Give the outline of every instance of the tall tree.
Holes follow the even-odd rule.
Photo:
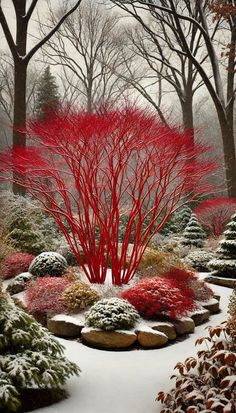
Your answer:
[[[174,50],[178,50],[183,57],[189,60],[200,76],[212,99],[216,110],[220,126],[224,152],[224,158],[226,170],[226,176],[228,192],[229,196],[236,197],[236,160],[234,136],[233,119],[235,98],[235,78],[236,34],[236,6],[233,0],[222,0],[221,5],[229,6],[228,13],[224,14],[218,13],[217,18],[212,19],[213,15],[209,16],[209,8],[213,2],[209,0],[170,0],[149,1],[147,0],[129,0],[125,1],[117,0],[111,0],[117,5],[130,14],[130,13],[145,27],[145,11],[155,15],[157,20],[161,17],[166,28],[168,28],[168,19],[171,15],[172,23],[178,34],[178,40],[175,45]],[[221,69],[220,64],[219,41],[212,40],[212,33],[220,27],[225,29],[224,33],[226,37],[226,44],[230,44],[230,53],[225,57],[227,69],[226,76],[226,88],[224,82],[224,74]],[[195,56],[191,49],[191,38],[186,34],[185,30],[186,24],[190,24],[196,31],[198,37],[201,35],[203,46],[208,55],[205,65]],[[189,15],[189,10],[196,10],[196,14]],[[213,3],[220,3],[215,0]]]
[[[70,93],[74,96],[73,100],[89,112],[93,112],[98,107],[105,104],[107,105],[118,101],[122,96],[127,86],[126,82],[116,75],[117,70],[124,70],[122,48],[123,50],[123,33],[119,24],[119,17],[115,14],[107,10],[95,0],[90,0],[84,2],[79,9],[64,22],[53,38],[52,37],[42,50],[46,59],[50,64],[60,66],[66,83],[70,88]],[[52,27],[55,25],[56,15],[51,12],[49,16],[48,26]],[[40,23],[40,27],[43,37],[45,34],[45,26]]]
[[[31,49],[27,51],[27,41],[29,37],[28,29],[34,11],[40,0],[32,0],[29,2],[26,0],[10,0],[11,3],[14,9],[16,30],[15,39],[11,31],[9,21],[8,23],[2,2],[0,2],[0,23],[6,40],[14,61],[14,104],[13,127],[13,146],[20,146],[24,148],[26,144],[26,134],[21,130],[24,130],[26,123],[26,91],[27,69],[29,62],[35,54],[52,36],[60,27],[67,17],[75,11],[80,4],[82,0],[76,0],[73,6],[65,6],[61,17],[44,37],[39,40]],[[24,194],[24,190],[15,183],[13,187],[14,192]]]
[[[36,114],[37,118],[42,119],[49,113],[58,109],[60,101],[59,92],[59,88],[56,82],[55,76],[51,74],[50,66],[47,66],[40,78],[37,89],[36,104]]]

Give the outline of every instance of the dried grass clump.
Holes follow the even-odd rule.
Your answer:
[[[163,274],[168,271],[172,268],[184,269],[188,269],[191,267],[185,263],[176,255],[172,253],[152,249],[148,248],[145,253],[140,263],[138,270],[138,274],[141,278],[146,277],[155,277]]]

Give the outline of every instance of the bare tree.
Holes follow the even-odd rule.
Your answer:
[[[0,4],[0,23],[6,40],[14,61],[14,98],[13,121],[13,145],[25,147],[26,143],[26,135],[22,130],[24,130],[26,122],[26,91],[27,69],[29,62],[35,54],[56,32],[67,17],[77,9],[82,0],[76,0],[73,6],[68,6],[69,1],[64,8],[62,16],[48,32],[45,36],[38,41],[28,52],[27,49],[27,42],[29,35],[28,33],[29,23],[36,8],[40,0],[32,0],[29,2],[26,0],[11,0],[11,3],[14,9],[15,15],[16,32],[15,39],[12,33],[1,1]],[[13,187],[14,192],[24,194],[24,190],[15,184]],[[19,125],[23,129],[19,130]]]
[[[181,55],[190,62],[200,76],[212,99],[217,113],[220,126],[224,152],[224,158],[226,169],[226,175],[228,191],[229,196],[236,197],[236,159],[234,138],[233,121],[235,94],[235,64],[236,42],[236,7],[233,0],[225,0],[224,2],[233,6],[227,16],[213,19],[213,15],[209,16],[209,10],[208,6],[212,3],[210,0],[181,0],[149,0],[151,1],[133,0],[124,1],[118,0],[111,0],[117,5],[130,14],[132,14],[145,28],[146,24],[143,15],[148,12],[155,16],[156,21],[162,20],[165,27],[170,26],[168,22],[171,17],[172,24],[178,34],[174,48]],[[222,73],[220,62],[220,50],[219,41],[212,40],[212,34],[220,27],[224,27],[224,35],[227,36],[225,43],[230,45],[230,52],[227,57],[226,87],[224,87],[224,79],[225,73]],[[202,44],[209,57],[202,62],[194,54],[191,48],[191,36],[187,35],[185,30],[186,24],[189,24],[196,33],[197,38],[201,37],[203,44]],[[189,16],[189,10],[195,10],[197,14],[191,13]]]
[[[59,65],[62,67],[62,78],[66,86],[66,90],[72,94],[72,100],[78,102],[90,112],[94,111],[99,106],[119,101],[123,94],[126,87],[124,80],[116,75],[117,70],[123,67],[123,57],[122,53],[124,36],[122,34],[118,16],[107,11],[95,0],[91,0],[83,3],[79,9],[75,13],[65,20],[53,38],[50,39],[46,46],[42,49],[44,56],[50,64]],[[50,13],[49,20],[49,27],[54,26],[57,17],[54,13]],[[45,25],[40,24],[41,32],[44,37],[45,34]]]
[[[13,121],[14,109],[14,63],[11,56],[1,52],[0,67],[0,107],[11,125]],[[35,112],[35,93],[40,73],[40,71],[34,66],[28,69],[26,88],[26,116],[33,116]]]

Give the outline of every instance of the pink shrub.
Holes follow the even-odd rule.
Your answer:
[[[186,287],[183,289],[178,287],[176,281],[172,279],[166,279],[158,277],[153,278],[147,278],[142,280],[132,287],[124,291],[121,295],[122,299],[127,299],[136,309],[140,314],[146,318],[158,318],[156,317],[164,318],[169,317],[173,319],[185,316],[190,310],[194,310],[195,306],[193,299],[193,295],[190,289]]]
[[[29,284],[26,290],[26,305],[29,312],[33,314],[38,313],[42,313],[55,314],[67,311],[61,300],[62,294],[67,287],[71,285],[71,281],[65,278],[59,277],[45,277],[43,278],[39,278]]]
[[[236,210],[236,200],[231,198],[217,198],[211,199],[203,202],[196,208],[195,208],[194,212],[197,216],[200,223],[209,230],[210,234],[216,236],[220,236],[222,233],[226,224],[227,224],[233,214]]]
[[[30,264],[35,257],[36,256],[26,253],[14,253],[14,254],[7,256],[4,260],[1,265],[1,278],[6,279],[8,279],[16,276],[23,272],[27,272]]]

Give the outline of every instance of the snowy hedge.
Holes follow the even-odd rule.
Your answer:
[[[127,330],[133,328],[135,324],[139,318],[139,314],[132,305],[125,300],[118,298],[110,298],[101,300],[94,304],[90,309],[85,315],[85,322],[87,327],[92,327],[97,328],[108,331],[112,331],[116,330],[123,329]]]
[[[53,252],[44,252],[37,256],[32,262],[29,268],[29,272],[34,275],[37,276],[59,276],[63,274],[68,266],[66,259],[61,255],[57,253]]]

